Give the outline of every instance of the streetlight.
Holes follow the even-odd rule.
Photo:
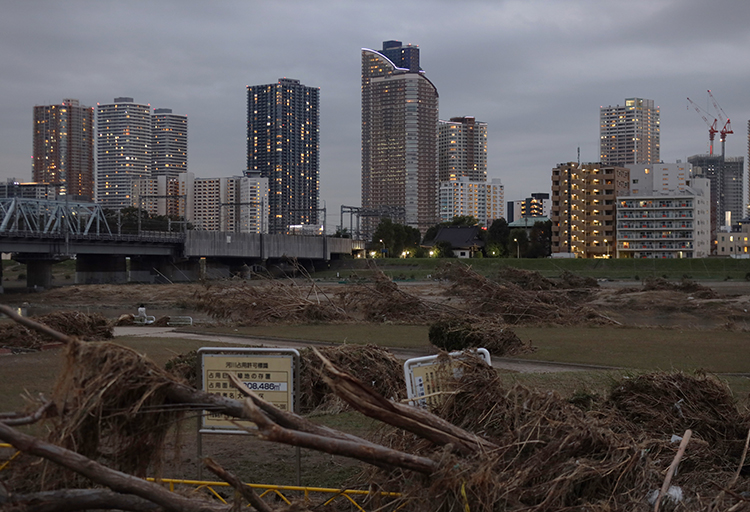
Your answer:
[[[380,238],[380,243],[383,244],[382,251],[382,257],[386,258],[386,249],[384,241],[381,239]]]
[[[608,240],[606,239],[604,239],[605,247],[606,245],[607,255],[608,260],[610,257],[610,248],[608,244]]]
[[[516,243],[517,247],[517,259],[520,259],[520,246],[517,238],[514,238],[514,242]]]

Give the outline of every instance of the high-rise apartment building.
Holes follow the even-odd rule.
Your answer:
[[[361,189],[363,209],[370,212],[385,210],[400,212],[393,220],[417,228],[423,233],[437,222],[438,214],[437,142],[438,138],[438,91],[419,66],[419,47],[386,40],[381,51],[363,48],[361,52],[362,75],[361,80],[361,131],[362,141]],[[374,230],[378,218],[367,217],[364,230],[367,235]]]
[[[61,104],[51,105],[35,106],[33,110],[33,163],[32,178],[34,182],[61,185],[59,193],[75,196],[85,200],[94,200],[94,118],[93,107],[82,106],[77,99],[64,99]]]
[[[471,216],[477,219],[483,226],[490,226],[494,220],[503,217],[504,189],[500,179],[494,179],[490,181],[473,181],[466,177],[461,177],[440,182],[439,197],[439,213],[441,222],[451,221],[455,216]]]
[[[507,204],[506,219],[509,223],[523,218],[540,217],[549,217],[551,214],[551,201],[549,193],[532,193],[530,197],[520,200],[509,201]]]
[[[187,172],[188,152],[188,129],[187,116],[172,113],[172,109],[164,108],[158,108],[153,111],[151,119],[152,140],[151,145],[151,177],[165,176],[173,178],[182,173]]]
[[[617,223],[616,227],[617,241],[616,253],[618,258],[699,258],[709,256],[711,251],[710,214],[710,184],[708,179],[691,177],[689,165],[679,162],[648,165],[635,165],[630,168],[630,193],[617,197]]]
[[[247,87],[247,175],[258,173],[262,177],[268,179],[270,212],[268,226],[270,234],[289,233],[289,225],[316,225],[318,221],[319,183],[319,88],[305,86],[298,80],[281,78],[277,83]]]
[[[162,176],[134,181],[133,206],[139,205],[153,215],[167,215],[180,217],[193,226],[194,230],[222,231],[241,233],[267,233],[268,211],[268,180],[257,175],[208,178],[196,178],[192,172],[184,172],[173,178]]]
[[[654,105],[654,100],[639,98],[627,98],[623,106],[600,107],[600,160],[603,166],[622,166],[626,167],[630,164],[646,164],[660,162],[660,112],[659,107]]]
[[[714,238],[720,227],[732,225],[743,219],[746,211],[743,199],[744,187],[744,157],[731,157],[725,158],[721,155],[705,155],[688,156],[688,162],[693,166],[693,176],[707,178],[711,185],[711,232]]]
[[[132,185],[134,179],[150,178],[152,137],[150,105],[136,103],[129,97],[118,97],[110,104],[98,105],[96,109],[97,131],[97,162],[96,166],[97,188],[97,201],[105,208],[120,209],[131,205]]]
[[[615,221],[615,203],[617,197],[626,195],[629,191],[629,169],[620,167],[607,166],[597,163],[581,164],[574,162],[560,164],[552,170],[552,204],[551,208],[552,234],[552,253],[572,253],[581,258],[605,257],[612,254],[616,236]]]
[[[438,127],[439,132],[438,147],[439,156],[438,161],[438,178],[440,182],[466,176],[470,181],[487,181],[487,123],[479,122],[473,117],[466,117],[453,117],[448,121],[440,120]]]

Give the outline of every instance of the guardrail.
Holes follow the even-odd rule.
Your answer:
[[[392,492],[361,490],[293,486],[260,484],[247,484],[247,486],[257,491],[261,498],[273,494],[283,501],[288,505],[292,504],[291,499],[281,491],[289,493],[295,492],[303,496],[306,504],[310,503],[310,494],[316,494],[331,495],[321,505],[326,506],[338,499],[345,499],[357,510],[361,512],[367,512],[363,505],[355,500],[356,497],[363,498],[374,494],[384,498],[400,498],[401,494]],[[175,492],[177,486],[187,486],[206,490],[216,498],[225,503],[225,499],[217,492],[215,488],[231,487],[228,483],[219,481],[210,481],[167,479],[156,480],[152,478],[147,478],[148,481],[160,483],[168,486],[170,491]],[[394,503],[394,511],[403,508],[407,503]],[[381,502],[378,511],[387,510]]]
[[[264,484],[248,484],[247,486],[255,490],[261,498],[274,494],[288,505],[292,504],[292,493],[302,496],[306,504],[311,503],[311,494],[323,495],[324,500],[321,505],[326,506],[339,499],[343,499],[347,501],[357,510],[361,512],[367,512],[362,503],[358,502],[356,498],[362,499],[376,494],[382,498],[390,498],[395,499],[401,497],[401,493],[350,489],[342,489]],[[175,492],[177,487],[191,487],[197,490],[204,490],[223,503],[227,503],[224,497],[218,492],[216,488],[232,488],[228,483],[219,481],[210,481],[179,479],[157,479],[149,477],[145,480],[167,486],[171,492]],[[0,471],[6,469],[10,464],[21,452],[17,451],[6,460],[0,459]],[[407,503],[394,501],[392,511],[401,510]],[[0,449],[14,449],[10,444],[0,443]],[[389,510],[381,502],[378,511]]]

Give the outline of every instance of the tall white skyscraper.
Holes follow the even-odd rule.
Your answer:
[[[96,141],[97,151],[96,175],[97,181],[97,201],[105,208],[120,209],[131,205],[132,183],[134,179],[146,178],[150,177],[151,161],[151,146],[152,138],[150,105],[135,103],[131,97],[118,97],[110,104],[96,105],[97,133]]]
[[[448,121],[440,120],[438,124],[439,132],[438,146],[439,158],[438,180],[443,181],[465,177],[472,181],[487,181],[487,123],[478,121],[473,117],[465,117],[453,117]]]
[[[151,148],[152,160],[151,177],[166,176],[172,178],[183,172],[187,172],[188,152],[188,127],[187,116],[174,114],[170,108],[156,108],[151,119],[152,129],[152,143]]]
[[[660,112],[659,107],[654,105],[654,100],[639,98],[627,98],[623,106],[616,106],[600,107],[600,162],[605,166],[615,166],[626,167],[630,164],[647,164],[660,162]]]

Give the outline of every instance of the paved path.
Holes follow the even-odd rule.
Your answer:
[[[288,348],[296,348],[314,346],[328,346],[332,343],[308,340],[289,339],[199,332],[188,332],[180,331],[173,327],[161,327],[121,326],[115,328],[114,336],[138,336],[162,338],[176,338],[196,340],[202,340],[210,344],[211,342],[257,346]],[[547,373],[577,371],[611,370],[616,368],[600,366],[542,361],[523,359],[492,357],[492,366],[499,369],[514,371],[521,373]],[[403,360],[435,353],[427,347],[423,349],[388,348],[398,358]]]

